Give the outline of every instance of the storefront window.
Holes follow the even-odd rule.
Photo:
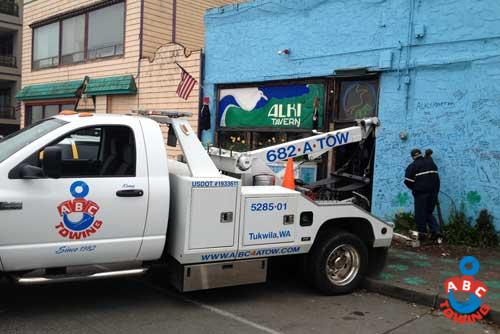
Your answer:
[[[74,104],[65,104],[61,105],[61,111],[68,110],[74,110]]]
[[[218,92],[216,145],[238,151],[255,150],[313,136],[317,132],[323,132],[353,126],[355,119],[377,116],[378,104],[378,78],[374,75],[364,77],[312,79],[273,83],[226,86],[220,86]],[[357,145],[346,145],[310,160],[313,156],[304,156],[297,154],[294,158],[296,177],[310,183],[330,177],[332,173],[340,168],[355,175],[361,175],[374,165],[369,161],[374,142],[370,141],[355,165],[350,157],[357,152]],[[275,160],[267,165],[278,175],[284,172],[286,161]],[[244,137],[245,145],[240,144]]]
[[[378,86],[376,80],[348,80],[340,82],[340,88],[339,114],[338,119],[343,121],[359,119],[376,116],[378,101]]]
[[[30,110],[29,111],[26,116],[27,116],[27,120],[29,117],[29,120],[26,125],[30,125],[35,123],[45,118],[43,112],[43,106],[33,106],[28,108]]]
[[[26,106],[26,110],[25,121],[26,126],[33,124],[43,119],[45,119],[58,114],[64,110],[74,110],[74,104],[49,104],[47,105],[30,105]]]
[[[245,132],[241,132],[235,131],[237,132],[222,132],[219,137],[219,140],[221,144],[221,148],[230,150],[239,151],[249,151],[251,142],[250,143],[249,134]]]
[[[287,141],[287,137],[286,133],[280,132],[255,132],[253,135],[253,147],[256,149],[263,148],[283,143]]]

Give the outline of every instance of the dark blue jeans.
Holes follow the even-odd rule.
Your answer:
[[[430,233],[439,233],[439,226],[433,214],[435,208],[437,203],[437,194],[433,193],[414,193],[415,216],[415,220],[417,227],[419,233],[427,233],[427,227],[429,227]]]

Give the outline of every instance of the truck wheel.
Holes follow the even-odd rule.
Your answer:
[[[359,284],[365,272],[367,265],[368,253],[365,244],[356,236],[350,233],[343,231],[332,231],[332,233],[319,240],[311,252],[309,257],[310,261],[309,269],[314,286],[327,295],[342,294],[352,292]]]

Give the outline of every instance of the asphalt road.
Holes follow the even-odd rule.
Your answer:
[[[498,333],[497,329],[486,324],[471,326],[455,325],[447,319],[425,307],[410,304],[365,291],[360,291],[350,295],[329,297],[319,295],[291,273],[271,275],[270,282],[260,285],[244,286],[185,294],[178,293],[163,282],[161,277],[137,279],[117,279],[102,281],[27,287],[18,287],[7,284],[0,284],[0,334],[59,333],[100,333],[104,334],[133,333],[155,334],[160,333],[238,333],[267,333],[271,334],[284,333],[406,333]]]

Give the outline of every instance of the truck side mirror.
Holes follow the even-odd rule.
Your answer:
[[[60,178],[61,174],[62,160],[62,151],[60,147],[56,146],[49,146],[44,149],[42,164],[42,168],[44,173],[47,177],[56,179]]]
[[[19,175],[21,179],[38,179],[43,178],[43,173],[42,168],[41,168],[27,164],[22,164],[24,165],[20,166]]]

